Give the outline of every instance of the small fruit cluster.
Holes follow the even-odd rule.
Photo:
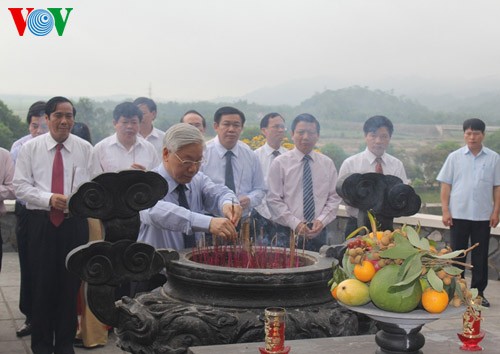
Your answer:
[[[417,230],[408,226],[393,231],[376,231],[364,236],[358,236],[350,240],[347,244],[347,249],[342,262],[342,267],[334,267],[334,274],[329,284],[334,297],[347,305],[357,306],[367,304],[370,300],[378,307],[384,310],[395,312],[408,312],[420,305],[430,313],[439,313],[445,310],[449,303],[455,306],[459,306],[463,303],[470,304],[471,300],[477,296],[477,291],[472,291],[467,288],[466,280],[460,277],[462,270],[454,265],[459,264],[466,267],[470,265],[455,260],[455,258],[463,256],[473,248],[453,252],[447,247],[439,251],[425,238],[420,238]]]

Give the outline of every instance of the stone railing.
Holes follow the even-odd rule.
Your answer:
[[[419,213],[412,216],[396,218],[394,219],[395,226],[406,224],[414,226],[421,225],[421,236],[425,236],[435,241],[441,246],[445,244],[449,244],[449,228],[445,228],[441,221],[441,216]],[[4,242],[4,251],[17,250],[17,245],[15,235],[14,201],[6,201],[7,215],[0,218],[2,235]],[[489,271],[489,279],[500,280],[500,226],[498,226],[492,230],[492,237],[490,238]],[[338,218],[328,226],[329,244],[335,244],[344,242],[344,231],[346,214],[345,207],[341,205],[338,212]]]

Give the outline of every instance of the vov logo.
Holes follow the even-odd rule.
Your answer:
[[[11,13],[19,34],[19,36],[23,36],[27,27],[32,34],[36,36],[47,36],[53,29],[55,27],[59,36],[63,35],[69,16],[73,8],[65,8],[66,12],[64,20],[61,11],[62,13],[62,8],[52,8],[42,9],[26,8],[27,12],[26,18],[22,16],[23,8],[8,8]]]

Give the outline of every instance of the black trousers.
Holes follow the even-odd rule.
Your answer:
[[[454,250],[465,249],[469,247],[469,240],[471,245],[478,243],[480,245],[471,252],[471,264],[473,265],[472,272],[471,288],[477,288],[480,295],[482,295],[488,283],[488,264],[489,244],[490,232],[489,221],[475,221],[459,219],[453,219],[453,226],[450,227],[451,248]]]
[[[81,283],[79,278],[67,270],[65,266],[65,260],[68,253],[74,248],[88,242],[88,221],[84,218],[72,217],[66,218],[59,227],[55,227],[50,221],[47,212],[27,210],[27,216],[29,221],[25,227],[30,238],[28,246],[29,264],[31,273],[32,299],[32,324],[31,347],[34,354],[74,354],[73,342],[76,333],[77,319],[76,303],[78,291]]]
[[[19,309],[26,317],[26,322],[31,322],[31,308],[32,302],[31,279],[29,267],[28,244],[29,238],[26,231],[27,217],[27,211],[25,206],[16,200],[15,208],[16,222],[16,235],[20,268],[20,290]]]

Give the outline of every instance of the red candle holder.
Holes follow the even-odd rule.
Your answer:
[[[460,349],[466,351],[480,351],[483,349],[479,344],[483,339],[485,334],[481,330],[481,311],[476,308],[472,306],[468,306],[463,316],[463,329],[462,333],[457,334],[461,342],[463,343]]]
[[[284,308],[275,307],[271,308],[265,308],[265,348],[259,347],[260,354],[286,354],[290,352],[290,347],[284,345],[285,341],[285,334],[286,312]]]

